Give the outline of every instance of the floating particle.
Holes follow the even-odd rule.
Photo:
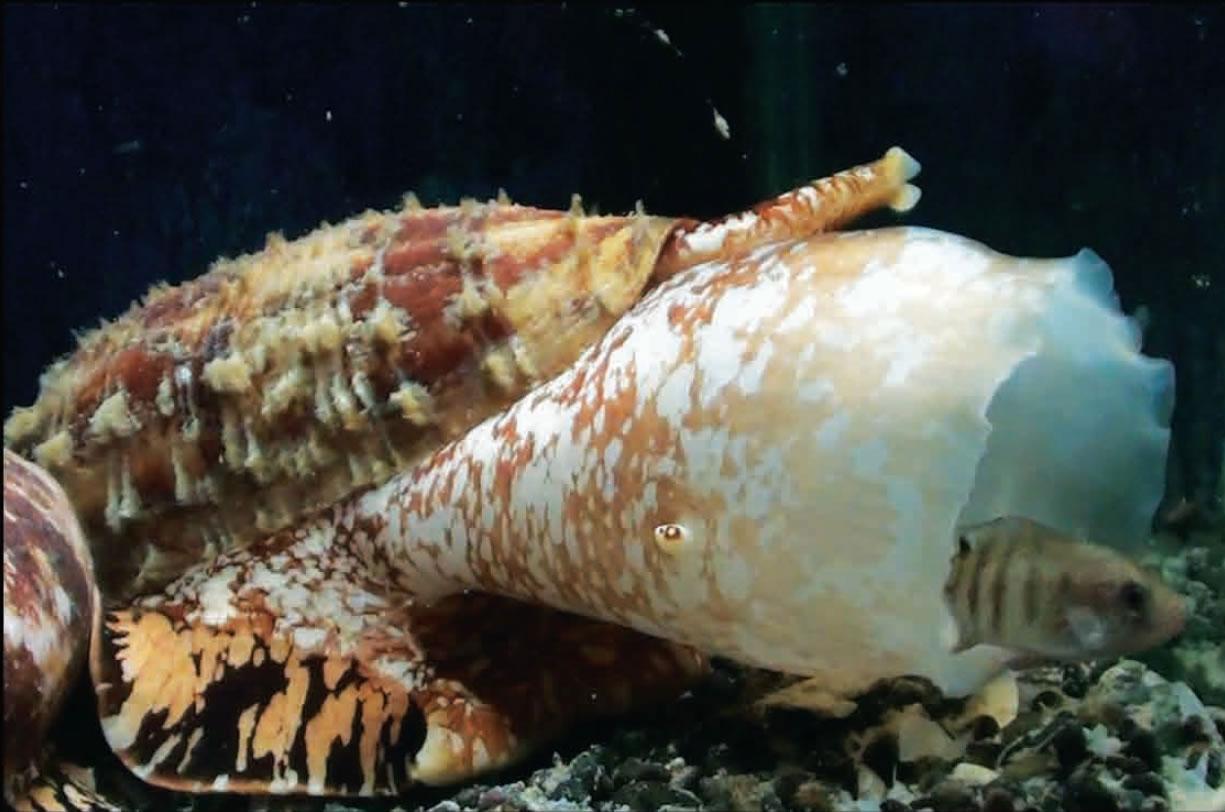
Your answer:
[[[715,129],[725,141],[730,139],[730,127],[726,119],[721,115],[717,109],[712,106]]]
[[[845,78],[849,73],[849,69],[846,62],[839,62],[835,69],[835,73],[841,78]]]

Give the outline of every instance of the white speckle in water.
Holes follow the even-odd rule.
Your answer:
[[[715,129],[724,140],[729,140],[731,135],[730,131],[730,127],[726,119],[720,114],[718,110],[712,107]]]
[[[845,78],[849,73],[849,69],[846,62],[840,62],[835,68],[835,72],[837,76],[841,78]]]

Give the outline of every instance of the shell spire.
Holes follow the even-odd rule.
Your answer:
[[[699,223],[688,221],[674,232],[657,265],[655,281],[665,279],[678,271],[709,260],[733,260],[762,245],[792,239],[800,239],[837,228],[871,211],[885,206],[901,214],[913,208],[922,196],[919,188],[908,182],[918,176],[921,165],[901,147],[894,146],[880,159],[817,180],[758,205],[747,211],[717,220]]]

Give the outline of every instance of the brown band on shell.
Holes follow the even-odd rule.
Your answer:
[[[4,453],[4,792],[9,801],[25,791],[26,771],[38,756],[45,735],[83,663],[97,601],[91,559],[71,506],[60,487],[42,470],[6,449]]]

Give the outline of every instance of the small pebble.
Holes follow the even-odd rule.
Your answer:
[[[931,793],[928,799],[933,812],[977,812],[977,806],[970,790],[959,782],[952,780],[946,780],[938,784]],[[913,808],[922,809],[921,805],[916,801]]]
[[[891,735],[886,735],[878,738],[866,747],[861,758],[862,762],[880,777],[888,787],[891,784],[896,773],[899,757],[898,743],[896,737]]]
[[[1108,765],[1121,772],[1129,775],[1147,772],[1149,769],[1148,765],[1142,760],[1133,756],[1128,756],[1114,755],[1107,757],[1106,762]]]
[[[1080,725],[1074,722],[1063,725],[1053,738],[1052,745],[1062,771],[1065,775],[1071,772],[1089,755],[1084,732]]]
[[[1199,743],[1208,744],[1211,740],[1208,734],[1205,721],[1203,717],[1197,715],[1186,718],[1181,726],[1180,733],[1183,743],[1188,744],[1195,744]]]
[[[720,768],[728,766],[731,760],[730,756],[731,750],[730,746],[724,742],[716,742],[707,752],[704,761],[704,768],[707,773],[716,773]]]
[[[971,737],[973,741],[980,741],[991,738],[1000,732],[1000,726],[998,721],[994,717],[985,714],[979,716],[974,719],[971,725]]]
[[[1122,787],[1139,791],[1148,796],[1165,797],[1164,785],[1160,777],[1152,772],[1144,772],[1127,776],[1122,783]]]
[[[792,804],[799,787],[811,781],[813,776],[806,771],[789,766],[779,767],[778,773],[773,780],[773,786],[775,794],[788,805]]]
[[[1054,708],[1063,704],[1063,698],[1058,692],[1049,689],[1041,692],[1034,697],[1030,705],[1036,710],[1044,708]]]
[[[1088,680],[1082,668],[1076,664],[1064,668],[1061,689],[1066,696],[1076,699],[1081,699],[1087,694],[1089,686]]]
[[[677,788],[692,790],[696,785],[701,775],[701,770],[697,767],[693,765],[685,765],[671,771],[671,776],[669,780],[670,785]]]
[[[982,798],[982,812],[1015,812],[1016,807],[1012,793],[1003,787],[993,786],[986,789]]]
[[[627,759],[614,769],[612,777],[614,786],[620,786],[635,781],[669,781],[672,775],[664,765],[646,761],[639,758],[632,757]]]
[[[654,812],[667,804],[677,810],[686,809],[698,810],[703,805],[697,796],[688,791],[674,788],[665,783],[652,781],[634,781],[619,788],[611,795],[611,801],[615,804],[623,804],[636,812]]]
[[[1064,812],[1118,812],[1118,804],[1111,792],[1099,781],[1090,777],[1082,776],[1073,778],[1064,784],[1063,805]]]
[[[997,765],[999,756],[1003,749],[1000,743],[989,741],[978,741],[967,744],[965,755],[966,761],[988,767],[993,768]]]
[[[803,812],[834,812],[834,808],[829,795],[829,789],[822,783],[816,780],[804,782],[798,786],[790,801],[791,806]]]
[[[517,809],[518,805],[511,794],[514,789],[513,785],[509,787],[495,787],[489,788],[482,792],[476,804],[478,809],[487,810],[496,808],[500,810],[504,808]]]
[[[950,774],[951,779],[959,781],[968,786],[983,786],[989,784],[997,778],[998,774],[995,770],[975,764],[964,762],[956,765]]]
[[[1123,752],[1140,760],[1151,770],[1159,770],[1161,765],[1159,748],[1156,738],[1151,732],[1139,729],[1126,744]]]
[[[456,794],[452,800],[462,809],[472,808],[478,806],[480,798],[486,788],[476,784],[475,786],[463,788]]]

